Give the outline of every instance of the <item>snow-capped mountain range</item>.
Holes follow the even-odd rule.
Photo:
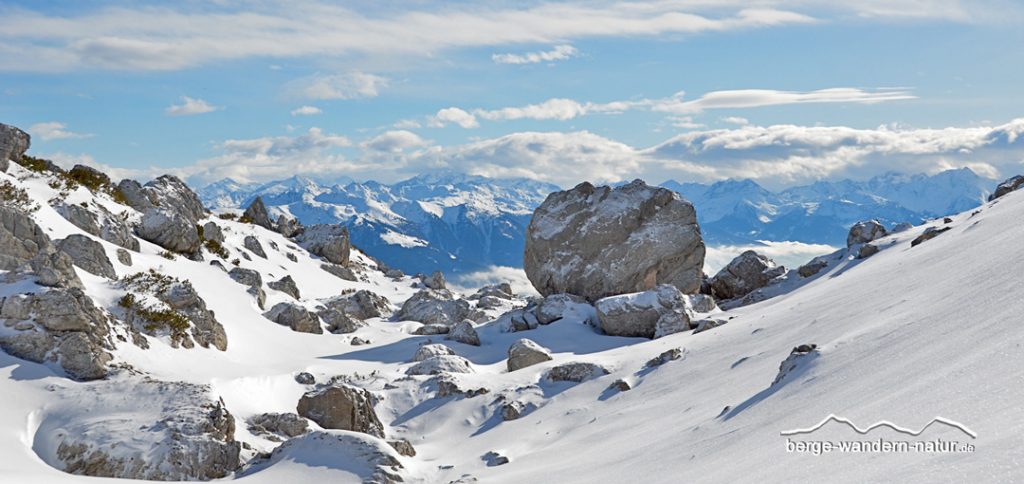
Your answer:
[[[272,212],[290,214],[305,224],[340,223],[348,225],[354,245],[389,264],[410,273],[439,270],[455,274],[472,272],[494,266],[522,267],[525,228],[534,209],[558,186],[525,179],[497,179],[453,173],[425,174],[391,185],[371,181],[339,183],[328,186],[300,176],[254,185],[226,179],[197,190],[205,205],[218,210],[238,210],[260,196]],[[824,181],[773,192],[750,180],[727,180],[711,184],[666,182],[661,185],[677,191],[695,205],[706,242],[711,246],[756,244],[760,241],[791,241],[812,244],[843,245],[849,227],[857,221],[874,218],[890,226],[900,222],[914,223],[966,210],[983,202],[994,182],[966,168],[929,175],[884,174],[865,181]]]

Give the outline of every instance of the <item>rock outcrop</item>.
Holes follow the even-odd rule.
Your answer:
[[[243,243],[244,248],[248,250],[254,254],[262,258],[266,259],[267,255],[260,242],[257,238],[251,235],[244,236]]]
[[[248,427],[251,432],[258,435],[274,435],[286,438],[296,437],[309,431],[308,420],[295,413],[262,413],[254,416],[248,419]]]
[[[338,384],[314,390],[304,394],[297,405],[297,413],[312,420],[325,429],[337,429],[363,433],[384,438],[384,428],[373,408],[373,396],[369,391],[344,384]]]
[[[262,288],[262,276],[255,270],[236,267],[230,270],[228,274],[232,279],[239,283],[249,287],[247,292],[251,294],[256,298],[257,304],[260,309],[265,309],[265,304],[266,296],[265,292]]]
[[[543,295],[566,293],[578,295],[592,302],[604,297],[650,289],[659,284],[671,284],[686,293],[696,293],[700,288],[705,249],[693,206],[671,190],[647,186],[643,181],[637,180],[621,187],[595,187],[588,183],[583,183],[570,190],[551,194],[536,210],[527,229],[524,262],[524,269],[533,286]]]
[[[952,229],[949,227],[935,228],[937,227],[929,227],[920,235],[911,241],[911,247],[915,247],[920,244],[926,241],[930,240],[947,231]]]
[[[425,344],[418,348],[413,357],[412,361],[417,362],[423,361],[431,357],[440,356],[453,355],[456,353],[447,346],[440,344]]]
[[[27,133],[16,127],[0,123],[0,172],[5,172],[8,167],[9,160],[20,162],[24,153],[30,148],[30,137]]]
[[[989,196],[989,201],[994,200],[1020,188],[1022,186],[1024,186],[1024,175],[1017,175],[1010,178],[999,184],[993,193]]]
[[[130,250],[138,251],[140,246],[138,239],[132,233],[132,229],[121,215],[115,215],[102,206],[96,205],[89,208],[76,204],[69,204],[63,203],[55,207],[56,211],[77,227],[90,234]]]
[[[171,175],[164,175],[142,186],[134,180],[122,180],[116,188],[129,205],[144,214],[135,231],[138,236],[173,252],[194,254],[199,251],[202,241],[198,232],[197,223],[206,216],[206,210],[194,192],[181,180]]]
[[[462,299],[456,299],[450,291],[444,290],[423,289],[415,294],[405,302],[401,308],[393,317],[397,320],[405,320],[422,322],[426,325],[442,325],[450,327],[465,319],[469,319],[475,321],[483,317],[482,313],[470,307],[469,303]]]
[[[767,286],[774,279],[783,275],[786,271],[785,267],[775,265],[774,261],[752,250],[747,250],[735,258],[712,278],[708,282],[710,293],[713,297],[719,300],[727,300],[742,297],[757,289]]]
[[[508,351],[507,368],[509,372],[515,371],[530,366],[552,360],[552,357],[549,350],[528,339],[519,339],[510,346]]]
[[[246,209],[241,217],[241,221],[251,223],[265,228],[269,230],[275,230],[276,228],[271,220],[267,209],[260,196],[257,196]]]
[[[285,293],[297,300],[301,300],[299,288],[293,278],[289,275],[282,277],[282,279],[268,283],[268,287]]]
[[[658,333],[659,320],[665,316],[677,319],[684,323],[688,329],[689,317],[686,313],[686,301],[683,294],[674,286],[665,284],[648,291],[609,297],[596,301],[595,306],[600,327],[606,334],[613,336],[642,337],[651,338],[662,335]],[[666,322],[661,325],[668,326],[671,322]]]

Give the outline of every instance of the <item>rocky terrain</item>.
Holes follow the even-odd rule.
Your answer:
[[[0,482],[238,479],[253,482],[622,482],[739,481],[766,474],[796,479],[905,480],[914,477],[1009,480],[1020,470],[1007,467],[1024,424],[1016,420],[1024,336],[1014,323],[1024,309],[1019,242],[1024,236],[1024,190],[1011,178],[983,205],[907,227],[869,218],[847,226],[845,247],[791,269],[755,251],[744,252],[715,274],[704,274],[705,243],[698,209],[674,192],[638,181],[613,188],[584,184],[548,195],[522,226],[527,274],[540,296],[517,295],[509,284],[493,284],[466,292],[452,287],[441,270],[407,275],[362,252],[352,225],[302,223],[274,210],[269,196],[253,197],[236,210],[212,210],[177,177],[116,181],[84,165],[66,170],[26,154],[31,140],[17,128],[0,126],[0,285],[0,452]],[[867,423],[886,419],[919,429],[935,414],[965,423],[977,432],[979,452],[959,461],[954,476],[936,455],[795,456],[786,452],[780,430],[811,426],[833,412]]]

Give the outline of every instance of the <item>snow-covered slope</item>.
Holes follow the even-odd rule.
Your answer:
[[[228,350],[173,348],[160,338],[151,338],[148,350],[126,342],[117,345],[115,359],[149,378],[206,385],[236,420],[235,437],[248,445],[247,458],[282,445],[247,431],[246,418],[265,412],[292,412],[308,387],[296,382],[295,374],[308,371],[321,383],[336,377],[372,392],[387,438],[406,438],[416,449],[415,457],[397,455],[374,437],[342,431],[316,432],[290,441],[268,459],[257,460],[231,477],[252,483],[292,481],[358,482],[375,477],[383,464],[398,461],[404,482],[722,482],[806,480],[845,482],[1008,482],[1019,480],[1020,403],[1024,396],[1024,333],[1018,323],[1024,311],[1024,263],[1019,242],[1024,239],[1024,192],[1018,191],[944,221],[936,221],[875,241],[882,251],[862,261],[840,252],[830,266],[771,300],[712,315],[728,323],[696,334],[678,333],[653,340],[602,336],[585,320],[593,314],[574,306],[561,320],[526,331],[508,332],[508,318],[497,318],[506,307],[491,311],[478,328],[480,347],[412,333],[420,323],[372,318],[353,334],[301,334],[267,320],[246,288],[207,262],[163,258],[161,249],[144,241],[130,268],[114,262],[119,276],[149,269],[190,281],[226,328]],[[139,382],[132,372],[98,382],[73,382],[51,367],[0,354],[0,482],[105,482],[99,479],[68,475],[53,468],[52,444],[63,435],[100,423],[123,421],[116,434],[129,448],[146,439],[130,439],[130,426],[162,415],[161,399],[133,389]],[[381,293],[396,307],[418,290],[411,278],[393,280],[374,270],[374,261],[356,252],[352,257],[366,268],[362,282],[344,281],[320,269],[320,262],[280,235],[252,225],[216,219],[225,229],[225,246],[239,255],[246,236],[256,237],[267,250],[268,259],[240,260],[241,266],[259,271],[266,282],[291,274],[302,294],[298,303],[311,309],[324,299],[359,287]],[[873,453],[812,455],[787,452],[784,430],[812,427],[833,413],[865,427],[881,420],[918,430],[937,416],[964,424],[978,437],[942,425],[929,427],[922,437],[971,443],[977,450],[970,453]],[[427,341],[443,344],[470,362],[472,372],[444,376],[465,391],[484,387],[486,394],[439,396],[439,378],[408,374],[414,353]],[[45,180],[13,166],[1,178],[25,189],[40,208],[32,216],[53,239],[82,232],[51,209],[46,201],[57,195]],[[522,337],[550,349],[552,360],[510,372],[506,370],[507,349]],[[122,294],[114,283],[77,269],[89,296],[110,309]],[[589,362],[607,369],[581,382],[552,381],[547,371],[568,362]],[[803,440],[854,439],[861,437],[845,426],[830,424]],[[780,367],[795,346],[818,345],[775,385]],[[932,225],[951,228],[914,248],[910,242]],[[76,202],[114,204],[79,188],[69,195]],[[519,418],[504,421],[501,406],[512,401],[522,406]],[[677,347],[680,357],[652,367],[647,361]],[[280,291],[268,290],[267,308],[291,298]],[[909,437],[879,428],[865,439]],[[0,285],[2,296],[26,290],[25,285]],[[632,388],[626,392],[608,388],[620,378]],[[102,242],[111,260],[116,260],[116,246]],[[354,336],[371,341],[365,345],[351,345]]]

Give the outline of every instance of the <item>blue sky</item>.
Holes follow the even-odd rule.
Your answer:
[[[256,182],[302,174],[325,180],[344,177],[392,181],[426,171],[446,169],[493,176],[527,176],[568,186],[582,180],[611,181],[626,179],[705,181],[749,176],[773,188],[823,178],[864,178],[885,171],[931,172],[965,165],[995,179],[1024,171],[1024,95],[1019,88],[1024,77],[1024,6],[1012,1],[896,0],[777,1],[521,2],[291,2],[284,8],[276,2],[227,0],[216,2],[0,2],[0,120],[33,133],[33,153],[66,164],[85,162],[124,176],[145,177],[172,171],[199,185],[224,177]]]

